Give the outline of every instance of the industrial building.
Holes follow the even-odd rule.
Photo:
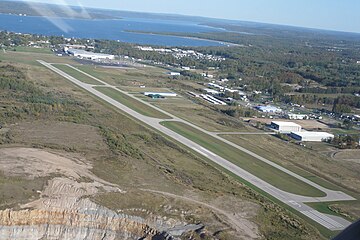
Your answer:
[[[282,109],[278,108],[277,107],[268,105],[269,106],[260,106],[254,107],[259,111],[265,113],[281,113],[282,111]]]
[[[286,115],[287,118],[293,120],[304,120],[309,119],[309,116],[305,114],[290,114],[290,113]]]
[[[113,55],[98,53],[89,52],[84,50],[69,48],[65,48],[64,50],[69,54],[70,54],[76,57],[84,59],[99,60],[114,60],[115,58],[115,56]]]
[[[168,92],[169,93],[159,92],[144,92],[144,95],[147,96],[151,97],[156,96],[163,97],[161,98],[168,97],[176,97],[177,95],[176,93],[172,93]]]
[[[295,123],[291,122],[285,122],[277,121],[273,121],[270,126],[272,129],[281,133],[285,133],[300,132],[302,129],[303,128],[299,125]]]
[[[299,141],[310,142],[321,142],[329,139],[333,139],[334,137],[334,135],[326,132],[312,132],[304,131],[302,132],[293,132],[291,133],[291,137]]]
[[[207,94],[216,95],[220,95],[220,92],[212,89],[206,88],[204,89],[203,89]]]
[[[200,97],[206,101],[211,104],[218,105],[227,105],[226,103],[210,95],[206,94],[201,94]]]

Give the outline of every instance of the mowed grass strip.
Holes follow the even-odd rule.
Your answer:
[[[224,158],[272,185],[287,192],[300,195],[312,197],[323,197],[327,195],[325,193],[293,177],[249,155],[238,149],[227,144],[188,125],[178,122],[162,122],[161,124],[166,127],[195,142],[203,147]]]
[[[105,85],[100,82],[70,67],[66,65],[58,64],[53,64],[53,66],[66,73],[84,83],[94,85]]]
[[[322,213],[336,216],[341,217],[345,217],[339,213],[336,212],[331,210],[331,205],[334,205],[338,203],[339,202],[331,202],[333,203],[327,202],[317,202],[313,203],[306,203],[306,205],[307,205],[318,211]],[[346,217],[347,220],[352,221],[354,220],[352,219],[348,219],[350,218]]]
[[[139,113],[145,116],[162,119],[172,119],[169,116],[135,99],[112,88],[108,87],[94,87],[96,90],[121,103]]]

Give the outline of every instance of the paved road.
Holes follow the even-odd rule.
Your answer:
[[[220,135],[276,135],[276,133],[274,132],[212,132],[213,134]]]
[[[223,158],[204,148],[198,144],[167,128],[159,124],[165,119],[158,119],[145,116],[118,102],[93,88],[94,85],[89,85],[78,80],[48,63],[39,60],[38,62],[51,70],[67,79],[76,85],[84,89],[131,116],[136,119],[155,129],[190,148],[243,179],[264,191],[285,204],[300,212],[307,217],[327,228],[331,230],[342,230],[352,223],[341,218],[321,213],[306,205],[305,202],[343,201],[352,200],[356,200],[343,192],[329,190],[298,175],[250,151],[220,137],[215,133],[209,132],[197,126],[164,111],[156,107],[157,110],[174,118],[169,121],[176,121],[185,123],[216,138],[253,156],[287,173],[308,184],[317,188],[327,194],[327,196],[319,198],[301,196],[285,192],[275,187]],[[139,99],[86,73],[74,68],[75,69],[104,84],[105,86],[113,88],[137,100]],[[139,100],[151,107],[156,108],[148,102]]]

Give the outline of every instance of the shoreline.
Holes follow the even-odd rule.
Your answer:
[[[172,34],[157,32],[153,32],[137,31],[127,30],[123,30],[123,32],[139,34],[153,35],[162,36],[180,37],[180,38],[196,40],[211,42],[218,43],[216,44],[221,44],[222,46],[235,47],[245,47],[244,45],[235,43],[218,40],[204,38],[192,36],[187,36],[177,35],[176,33]]]

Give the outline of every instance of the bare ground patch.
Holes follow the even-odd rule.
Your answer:
[[[87,125],[78,124],[66,122],[57,122],[35,121],[33,122],[23,122],[10,127],[13,138],[15,142],[19,143],[41,145],[45,147],[65,149],[66,150],[74,150],[81,151],[83,150],[100,152],[108,149],[99,133],[97,128]]]
[[[359,163],[360,165],[360,149],[346,149],[348,150],[344,150],[338,151],[333,153],[332,156],[335,160],[350,161],[355,163]]]

